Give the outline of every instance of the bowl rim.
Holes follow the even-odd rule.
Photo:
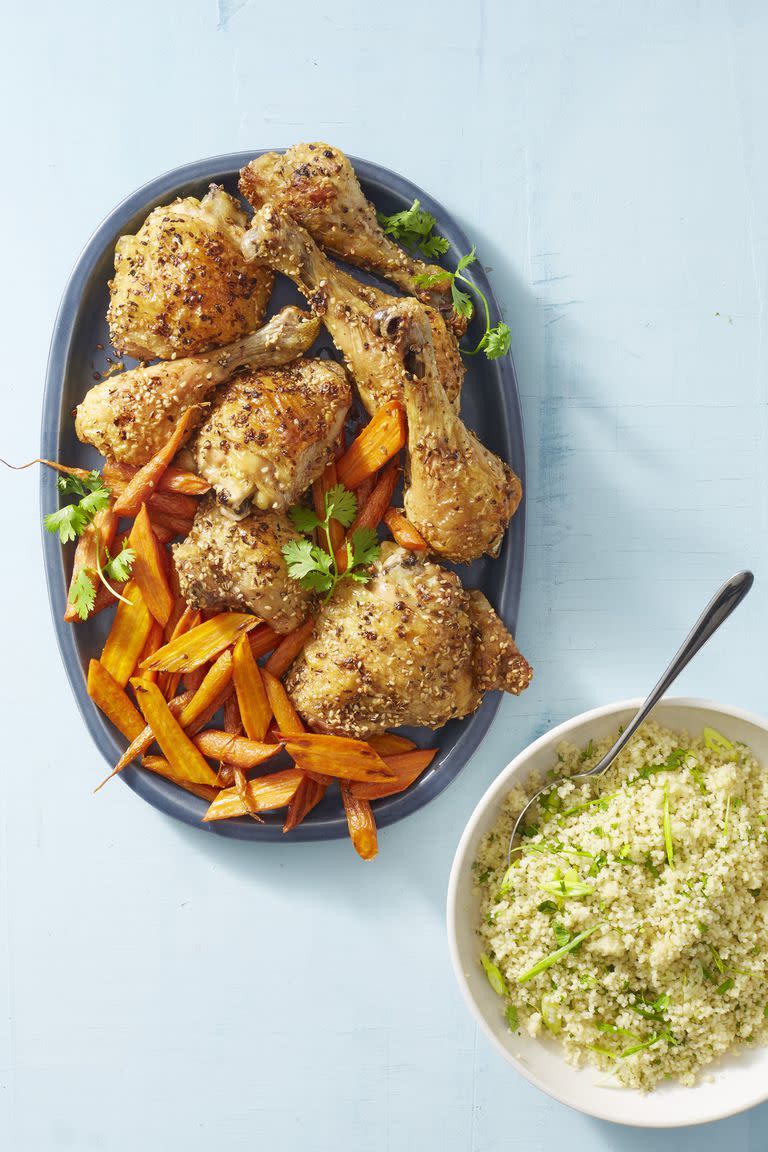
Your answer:
[[[661,1129],[686,1127],[718,1121],[746,1111],[768,1100],[768,1079],[764,1089],[731,1107],[722,1108],[699,1120],[685,1119],[658,1120],[651,1114],[640,1120],[621,1120],[597,1107],[577,1106],[558,1093],[556,1086],[545,1082],[523,1062],[516,1058],[499,1040],[474,998],[462,965],[457,932],[458,923],[457,904],[459,883],[464,871],[469,846],[484,815],[503,789],[508,787],[516,773],[531,756],[544,747],[566,737],[573,728],[621,711],[640,708],[643,697],[625,699],[584,711],[549,729],[519,752],[491,782],[473,809],[456,848],[449,877],[446,901],[446,930],[453,973],[472,1016],[494,1048],[526,1080],[551,1098],[575,1110],[604,1121],[637,1128]],[[752,724],[768,732],[768,719],[747,710],[699,697],[665,696],[658,704],[708,711]]]

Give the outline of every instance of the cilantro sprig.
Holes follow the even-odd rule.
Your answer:
[[[129,579],[136,553],[124,542],[120,551],[112,557],[107,549],[103,563],[97,551],[97,562],[95,570],[85,567],[80,570],[72,583],[69,593],[70,602],[82,620],[86,620],[94,608],[98,581],[104,584],[116,599],[128,604],[131,603],[113,587],[113,582],[123,584]]]
[[[465,352],[466,355],[475,355],[482,351],[490,361],[508,353],[511,342],[511,330],[503,321],[492,327],[489,303],[485,295],[472,278],[464,274],[466,269],[477,260],[476,251],[474,245],[469,253],[461,257],[454,272],[424,273],[415,277],[415,284],[420,287],[431,287],[449,278],[451,285],[451,293],[454,309],[458,315],[470,320],[474,312],[474,306],[470,294],[459,286],[457,282],[467,285],[478,297],[482,305],[485,323],[485,330],[475,348]]]
[[[376,533],[370,528],[359,528],[346,543],[346,568],[343,572],[339,569],[331,539],[331,522],[335,521],[345,528],[351,527],[357,513],[357,498],[342,484],[336,484],[325,495],[324,506],[325,516],[321,520],[312,509],[299,505],[290,509],[288,514],[295,528],[305,539],[291,541],[281,549],[288,565],[289,576],[299,582],[304,589],[322,594],[328,601],[339,581],[348,578],[360,583],[367,583],[371,576],[364,570],[379,556],[380,546]],[[325,540],[326,549],[313,542],[311,535],[316,529]]]
[[[82,477],[66,475],[57,477],[57,487],[62,494],[80,496],[77,503],[68,504],[44,517],[44,526],[50,533],[58,533],[61,542],[66,543],[76,539],[93,519],[97,513],[107,507],[111,494],[98,471],[93,471]]]
[[[402,245],[413,250],[417,249],[427,258],[434,258],[447,252],[450,243],[443,237],[431,234],[435,224],[435,217],[429,212],[421,208],[419,200],[415,198],[410,208],[388,216],[377,211],[377,219],[386,234],[391,236]]]

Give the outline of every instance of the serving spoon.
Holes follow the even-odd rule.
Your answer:
[[[635,715],[612,746],[594,767],[566,778],[573,781],[604,774],[667,690],[695,655],[732,613],[748,593],[754,581],[752,571],[741,571],[725,582],[707,605],[661,677]],[[508,849],[508,861],[511,857],[514,840],[526,814],[542,795],[548,793],[558,786],[559,781],[550,783],[538,790],[521,811],[511,833]]]

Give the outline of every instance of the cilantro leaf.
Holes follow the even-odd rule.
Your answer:
[[[312,532],[315,528],[320,527],[322,523],[313,510],[302,505],[296,505],[290,509],[288,514],[295,528],[301,533],[307,533]]]
[[[102,571],[108,579],[112,580],[118,583],[123,583],[129,578],[135,557],[135,553],[133,549],[124,544],[120,552],[115,556],[108,560],[106,564],[102,566]]]
[[[96,592],[96,586],[88,570],[83,567],[78,574],[74,581],[70,590],[70,600],[81,620],[87,619],[95,604]]]
[[[448,279],[453,280],[453,273],[446,271],[438,273],[420,273],[414,277],[414,284],[418,287],[431,287]]]
[[[380,544],[375,531],[366,527],[355,530],[351,542],[352,558],[351,567],[366,566],[372,563],[378,558],[380,551]]]
[[[47,531],[58,532],[62,544],[76,539],[99,511],[107,507],[111,494],[98,471],[93,471],[83,477],[66,475],[57,477],[57,487],[62,494],[82,497],[77,504],[70,504],[44,517],[44,524]]]
[[[447,239],[438,235],[432,235],[421,241],[419,245],[420,250],[425,256],[434,258],[444,254],[448,251],[450,245]]]
[[[293,508],[288,513],[294,525],[305,538],[291,541],[282,547],[290,578],[297,580],[307,590],[325,594],[327,600],[341,580],[348,579],[364,584],[370,577],[364,569],[379,556],[379,542],[374,530],[360,527],[345,541],[346,565],[342,573],[331,549],[330,536],[330,523],[333,518],[347,529],[353,524],[358,509],[355,494],[340,483],[333,486],[325,495],[325,517],[322,521],[307,508]],[[325,536],[329,551],[314,543],[309,534],[318,527]]]
[[[305,539],[298,541],[291,541],[282,547],[282,551],[287,563],[290,576],[294,579],[300,580],[316,568],[315,560],[312,554],[313,548],[311,540]]]
[[[357,512],[357,500],[354,493],[346,489],[344,485],[339,483],[332,487],[326,494],[325,498],[326,520],[334,519],[346,528],[352,525]]]
[[[460,259],[457,265],[456,272],[458,273],[462,271],[471,264],[476,261],[476,249],[474,245],[468,254],[460,258]]]
[[[108,489],[102,486],[92,488],[79,502],[79,507],[82,513],[87,516],[89,523],[97,513],[108,506],[110,499],[110,493]]]
[[[458,288],[454,278],[451,283],[451,292],[454,308],[457,314],[468,319],[472,317],[474,309],[471,298],[468,293]]]
[[[58,532],[61,543],[75,540],[81,533],[88,522],[81,510],[79,505],[67,505],[58,510],[45,516],[44,521],[44,526],[46,530],[52,533]]]
[[[498,358],[506,354],[509,350],[511,342],[511,330],[505,323],[501,322],[494,328],[490,328],[486,333],[483,339],[482,346],[486,356],[490,360]]]

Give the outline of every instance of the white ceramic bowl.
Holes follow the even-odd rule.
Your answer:
[[[458,847],[450,876],[447,904],[448,939],[455,975],[473,1016],[501,1055],[533,1084],[556,1099],[587,1114],[613,1122],[646,1127],[673,1127],[714,1121],[742,1111],[768,1099],[768,1048],[752,1049],[712,1066],[711,1079],[690,1089],[670,1082],[647,1094],[618,1087],[594,1068],[575,1069],[566,1063],[554,1041],[542,1041],[511,1033],[504,1020],[501,999],[493,992],[478,961],[481,946],[475,931],[480,918],[480,899],[473,887],[471,867],[483,836],[495,823],[503,799],[513,784],[524,784],[530,772],[542,772],[554,765],[556,746],[565,739],[579,746],[615,733],[619,724],[628,722],[642,701],[630,699],[586,712],[556,727],[526,748],[504,769],[482,797],[470,819]],[[707,724],[749,745],[761,762],[768,767],[768,722],[754,715],[703,700],[668,697],[655,708],[652,718],[665,726],[698,734]]]

